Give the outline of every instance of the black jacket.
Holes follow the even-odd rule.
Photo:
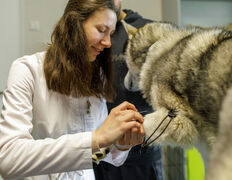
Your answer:
[[[113,82],[115,90],[117,95],[116,98],[113,103],[107,103],[108,109],[110,113],[110,110],[124,101],[127,101],[135,105],[139,112],[144,115],[153,111],[151,106],[149,106],[143,98],[140,92],[132,92],[127,90],[124,86],[124,78],[128,70],[128,69],[125,62],[116,58],[120,58],[120,54],[124,53],[125,48],[127,43],[128,37],[127,33],[122,23],[118,22],[116,26],[116,30],[114,34],[112,36],[112,42],[113,62],[114,82]],[[124,11],[127,15],[124,20],[129,24],[137,28],[141,27],[148,23],[152,22],[152,21],[144,18],[137,13],[130,10],[124,10]]]

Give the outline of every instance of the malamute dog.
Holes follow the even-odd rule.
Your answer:
[[[187,29],[180,29],[168,23],[155,22],[146,25],[138,30],[127,25],[125,25],[128,31],[129,39],[125,54],[129,71],[124,81],[125,86],[130,90],[141,90],[144,96],[154,109],[154,113],[149,114],[144,117],[144,123],[146,138],[144,145],[149,144],[154,141],[159,144],[173,144],[188,147],[194,145],[199,149],[205,161],[208,160],[208,154],[212,151],[209,164],[207,178],[210,180],[218,179],[222,180],[232,178],[232,32],[219,28],[215,28],[204,30],[196,28]]]

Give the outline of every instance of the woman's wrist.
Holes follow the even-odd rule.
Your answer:
[[[93,131],[92,134],[92,153],[94,153],[100,151],[100,148],[96,133],[96,131]]]

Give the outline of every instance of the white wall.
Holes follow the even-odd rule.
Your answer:
[[[184,1],[182,0],[180,10],[181,14],[181,18],[180,25],[184,26],[189,24],[202,26],[206,27],[217,26],[226,26],[227,24],[232,22],[232,1],[230,0],[223,0],[225,1],[220,0],[196,1],[192,0]]]
[[[40,51],[45,50],[47,45],[50,41],[50,36],[55,24],[61,16],[65,7],[67,0],[23,0],[25,1],[24,8],[24,13],[25,43],[24,45],[25,49],[25,54],[31,54]]]
[[[20,0],[0,0],[0,91],[1,91],[5,88],[6,84],[6,80],[8,75],[9,68],[12,61],[21,55],[22,55],[22,35],[21,37],[22,29],[21,13],[21,9],[22,1]]]
[[[122,0],[122,7],[125,8],[131,9],[138,12],[140,14],[144,17],[150,19],[160,21],[158,20],[162,20],[162,0]]]

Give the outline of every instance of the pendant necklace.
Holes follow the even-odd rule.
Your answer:
[[[86,113],[89,114],[90,114],[90,110],[91,104],[89,100],[89,99],[88,97],[86,104],[87,102],[87,108]]]

